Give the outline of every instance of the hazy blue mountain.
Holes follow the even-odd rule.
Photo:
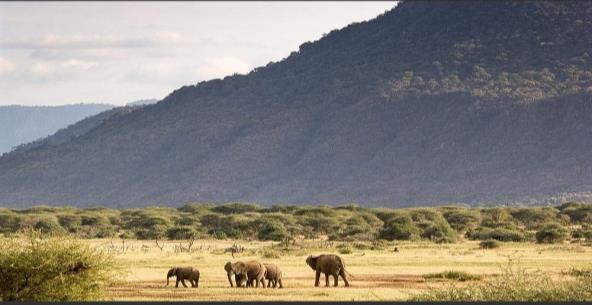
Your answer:
[[[82,119],[114,107],[113,105],[101,104],[79,104],[75,105],[55,106],[0,106],[0,154],[10,151],[14,147],[50,135],[58,130]]]
[[[406,1],[377,18],[333,31],[317,42],[307,42],[284,60],[256,69],[248,74],[181,87],[156,104],[110,118],[83,135],[65,143],[0,157],[0,202],[5,205],[22,206],[40,203],[52,204],[134,206],[161,204],[177,205],[192,201],[256,201],[264,203],[329,203],[356,202],[368,205],[396,206],[464,202],[469,203],[525,201],[544,202],[545,198],[565,198],[590,194],[592,184],[592,2],[588,1]]]

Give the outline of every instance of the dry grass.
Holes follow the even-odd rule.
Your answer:
[[[314,288],[314,272],[304,263],[308,254],[323,253],[339,253],[337,248],[314,248],[317,242],[304,242],[291,251],[274,250],[281,258],[262,258],[263,254],[270,249],[272,242],[262,242],[200,240],[195,242],[192,253],[174,253],[174,246],[179,242],[166,242],[162,251],[151,241],[126,241],[130,248],[124,253],[115,253],[116,259],[127,272],[121,282],[109,288],[109,300],[213,300],[228,301],[239,300],[286,301],[309,300],[329,301],[336,300],[406,300],[429,288],[444,287],[445,282],[427,282],[421,275],[453,270],[478,275],[484,280],[500,273],[500,267],[507,263],[509,257],[519,257],[521,266],[527,270],[538,270],[552,276],[561,274],[572,268],[588,268],[592,259],[592,248],[565,244],[560,247],[525,243],[505,243],[501,248],[481,250],[477,242],[464,242],[456,244],[435,244],[427,242],[397,242],[398,252],[392,252],[393,243],[379,251],[352,247],[352,254],[341,254],[351,275],[350,287]],[[244,289],[230,288],[223,267],[226,261],[256,259],[277,264],[284,272],[284,289]],[[181,288],[175,289],[173,285],[166,287],[166,271],[172,266],[187,266],[197,267],[202,273],[199,289]],[[248,249],[234,259],[228,254],[222,250],[234,243],[242,244]],[[96,246],[106,247],[110,246],[109,240],[91,240]],[[121,246],[120,240],[114,246]]]

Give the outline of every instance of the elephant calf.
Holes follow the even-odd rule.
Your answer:
[[[169,284],[169,278],[175,276],[176,278],[176,283],[175,288],[178,288],[180,281],[185,288],[188,288],[184,280],[188,280],[193,288],[197,288],[199,285],[200,271],[191,267],[173,267],[168,271],[167,276],[167,287]]]
[[[269,288],[273,283],[273,288],[276,288],[279,283],[279,288],[283,288],[282,279],[282,272],[277,265],[269,263],[264,264],[266,268],[265,278],[268,282],[267,288],[268,287]]]
[[[318,287],[321,273],[325,273],[325,286],[329,286],[329,275],[332,275],[334,278],[334,286],[338,286],[338,278],[340,275],[343,279],[346,287],[350,285],[346,277],[347,270],[346,272],[344,261],[337,255],[327,255],[323,254],[323,255],[314,256],[310,256],[306,259],[306,263],[314,270],[316,271],[315,286]]]

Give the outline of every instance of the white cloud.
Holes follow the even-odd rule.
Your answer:
[[[220,58],[213,58],[207,61],[207,63],[203,65],[198,67],[197,72],[201,79],[206,79],[221,78],[225,76],[230,75],[235,73],[242,74],[248,73],[252,67],[245,61],[241,59],[234,57],[222,57]]]
[[[4,58],[0,57],[0,75],[8,74],[14,70],[15,66],[12,62]]]
[[[124,37],[109,35],[87,34],[47,34],[41,38],[37,37],[33,37],[10,39],[0,39],[0,48],[26,49],[90,49],[113,48],[144,48],[167,47],[175,47],[184,42],[184,37],[181,33],[175,32],[160,31],[143,35],[139,35]]]

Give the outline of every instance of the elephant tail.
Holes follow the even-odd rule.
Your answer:
[[[352,274],[347,271],[344,261],[340,258],[342,257],[337,256],[338,259],[340,263],[341,267],[343,271],[348,277],[355,278]]]

